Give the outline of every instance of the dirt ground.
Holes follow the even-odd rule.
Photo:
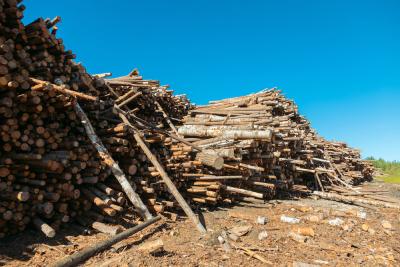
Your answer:
[[[175,222],[162,220],[141,232],[119,243],[112,248],[96,255],[84,263],[84,266],[106,267],[111,266],[286,266],[400,266],[400,211],[392,209],[361,207],[323,200],[308,199],[300,199],[272,201],[264,204],[249,204],[223,208],[202,212],[209,233],[202,237],[190,222],[184,219]],[[106,238],[108,236],[100,233],[88,236],[78,235],[71,231],[60,231],[54,240],[46,240],[38,232],[28,231],[17,236],[0,241],[0,266],[44,266]],[[138,252],[138,246],[160,238],[164,245],[164,250],[156,253]],[[364,186],[385,189],[400,200],[400,186],[374,182]],[[228,237],[223,240],[231,245],[227,248],[218,241],[218,237],[238,232],[243,231],[235,235],[240,238],[234,241]],[[281,221],[282,215],[300,219],[300,223],[292,224]],[[265,224],[256,223],[259,216],[267,218]],[[267,234],[259,241],[259,234],[265,230]],[[245,249],[251,254],[257,254],[252,257],[245,253]],[[263,263],[258,257],[270,263]],[[338,225],[332,225],[335,221]]]

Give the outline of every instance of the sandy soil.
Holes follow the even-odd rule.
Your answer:
[[[335,202],[310,199],[271,201],[265,204],[252,204],[230,207],[226,207],[211,211],[202,211],[209,233],[205,236],[201,236],[189,221],[183,219],[176,222],[162,220],[140,233],[120,242],[111,249],[100,253],[84,263],[85,266],[105,267],[112,266],[292,266],[400,266],[400,210],[389,209],[358,207]],[[63,230],[52,240],[47,240],[38,233],[31,231],[0,241],[0,266],[44,266],[108,237],[100,233],[89,236],[78,235],[71,231]],[[225,251],[223,246],[218,242],[218,236],[238,230],[238,226],[250,230],[236,241],[229,239],[230,251]],[[138,245],[147,243],[160,238],[164,244],[164,250],[153,254],[138,251]],[[366,186],[384,188],[400,200],[400,186],[374,183]],[[300,223],[292,224],[280,221],[282,215],[300,219]],[[267,264],[244,253],[246,248],[272,264]],[[263,225],[256,222],[258,216],[266,217],[267,222]],[[260,241],[258,237],[261,231],[267,231],[267,237]],[[330,225],[329,220],[343,221],[341,225]],[[307,229],[307,237],[304,232],[300,237],[293,234]]]

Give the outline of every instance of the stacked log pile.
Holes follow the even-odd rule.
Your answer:
[[[297,106],[274,89],[247,96],[216,101],[207,106],[194,107],[184,95],[176,96],[169,88],[154,80],[144,80],[136,70],[123,77],[109,78],[110,74],[89,75],[83,66],[74,62],[75,55],[64,47],[62,39],[56,37],[58,18],[50,19],[38,19],[25,26],[21,21],[25,7],[16,0],[0,0],[0,233],[0,237],[22,231],[29,225],[36,227],[50,238],[63,223],[89,233],[93,229],[109,233],[117,233],[120,229],[103,223],[116,223],[120,220],[131,222],[136,218],[137,207],[132,207],[131,197],[126,192],[126,186],[134,189],[152,213],[160,213],[173,219],[182,207],[181,202],[171,195],[171,189],[165,179],[166,174],[190,205],[216,205],[241,201],[257,202],[290,191],[307,191],[312,188],[323,190],[350,186],[372,176],[372,167],[360,159],[359,152],[341,143],[329,142],[317,136],[310,127],[309,122],[298,113]],[[91,124],[95,133],[128,180],[128,185],[122,185],[112,170],[110,161],[95,149],[77,112],[78,101]]]
[[[123,110],[129,118],[132,124],[140,128],[143,140],[164,167],[172,156],[170,152],[173,139],[167,134],[174,126],[172,121],[180,121],[192,106],[185,96],[173,96],[173,91],[167,89],[167,86],[160,86],[158,81],[143,80],[136,70],[126,76],[112,79],[106,79],[101,91],[100,99],[104,99],[104,105],[99,105],[91,109],[86,107],[86,111],[100,138],[129,179],[151,211],[161,213],[168,216],[177,216],[166,211],[167,207],[172,208],[177,205],[172,199],[165,184],[160,181],[160,173],[150,162],[143,150],[139,147],[129,126],[121,120],[116,110]],[[120,191],[120,186],[116,184],[114,179],[110,177],[104,184]]]
[[[212,101],[210,105],[202,106],[191,111],[184,121],[184,125],[178,129],[179,134],[191,140],[195,144],[205,149],[211,149],[224,157],[225,163],[223,173],[240,179],[216,179],[207,178],[209,183],[216,183],[225,189],[225,194],[229,192],[227,186],[243,187],[261,194],[272,196],[276,192],[294,189],[299,191],[312,189],[324,191],[326,186],[350,186],[372,178],[373,167],[367,162],[360,160],[359,151],[348,147],[343,143],[329,142],[317,136],[307,120],[299,114],[297,106],[291,101],[287,99],[277,89],[271,89],[247,96],[217,101]],[[201,174],[206,178],[209,174],[200,172],[192,175],[201,178]],[[251,192],[232,192],[238,195],[245,194],[249,197]]]
[[[151,164],[137,144],[129,127],[119,119],[117,110],[122,110],[127,116],[132,124],[141,130],[144,140],[158,160],[162,164],[180,192],[192,203],[208,204],[231,203],[236,199],[228,197],[230,191],[239,199],[254,198],[263,199],[266,194],[272,196],[276,185],[272,183],[265,183],[263,179],[254,177],[252,181],[246,181],[242,186],[243,180],[263,168],[257,166],[250,160],[239,159],[235,153],[246,148],[255,150],[259,156],[270,153],[270,145],[255,141],[251,142],[243,141],[242,143],[233,145],[227,149],[209,148],[203,148],[191,139],[183,139],[181,134],[177,130],[177,126],[191,107],[187,99],[181,96],[172,96],[165,86],[161,86],[155,81],[142,80],[136,71],[126,76],[105,80],[106,86],[102,91],[101,99],[114,99],[114,102],[109,102],[100,112],[98,106],[94,111],[87,110],[91,120],[96,126],[98,134],[105,144],[113,139],[114,144],[109,144],[108,149],[113,152],[113,156],[120,164],[122,169],[128,174],[130,179],[152,211],[172,215],[179,207],[171,197],[164,183],[160,181],[161,173]],[[219,182],[227,179],[241,181],[237,186],[230,185],[226,187]],[[226,155],[233,160],[240,160],[240,167],[229,165],[230,161],[224,162]],[[244,189],[246,185],[263,188],[263,192],[259,193]],[[271,132],[265,130],[263,138],[271,139]],[[254,156],[254,161],[260,160]]]
[[[24,5],[18,5],[19,1],[0,1],[0,28],[1,32],[0,43],[0,122],[0,237],[23,230],[28,225],[34,225],[49,236],[54,236],[54,232],[61,224],[69,221],[87,211],[95,213],[102,212],[115,214],[117,210],[100,207],[92,208],[95,197],[95,187],[101,187],[100,182],[110,174],[110,170],[106,169],[89,141],[73,107],[74,97],[87,101],[96,100],[94,87],[96,80],[89,76],[81,66],[73,62],[74,55],[69,51],[65,51],[61,40],[55,37],[57,18],[50,20],[39,19],[25,26],[21,22]],[[66,84],[61,88],[42,83],[41,80]],[[93,95],[76,92],[78,88]]]
[[[312,146],[316,148],[323,157],[327,160],[329,160],[333,167],[342,178],[348,183],[353,185],[357,185],[365,181],[371,180],[374,172],[374,167],[367,161],[361,159],[360,150],[348,147],[346,143],[329,141],[317,136],[314,136],[311,142]]]

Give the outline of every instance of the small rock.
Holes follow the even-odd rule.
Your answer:
[[[320,264],[327,265],[330,263],[328,261],[320,260],[314,260],[314,262]]]
[[[324,219],[324,215],[321,213],[317,214],[315,214],[306,216],[305,219],[310,222],[317,223],[318,223]]]
[[[367,213],[364,211],[361,210],[357,212],[357,217],[358,217],[362,219],[366,219],[367,217]]]
[[[349,225],[345,224],[346,225],[342,225],[342,230],[346,231],[350,231],[351,227]]]
[[[320,265],[312,264],[310,264],[302,262],[294,261],[292,265],[292,267],[320,267]]]
[[[336,219],[332,219],[328,221],[328,224],[334,226],[339,226],[343,224],[344,222],[343,220],[339,218],[334,218]]]
[[[311,223],[312,222],[318,223],[320,221],[319,217],[315,215],[312,215],[308,217],[308,219]]]
[[[345,217],[349,215],[355,216],[355,214],[350,211],[338,210],[331,210],[330,213],[331,216],[341,217]]]
[[[258,234],[258,238],[260,241],[265,239],[269,236],[268,235],[267,231],[262,231]]]
[[[227,233],[224,231],[222,231],[220,236],[218,237],[218,241],[219,241],[221,245],[224,250],[224,251],[229,252],[232,250],[231,247],[231,246],[227,239],[228,237],[227,238]]]
[[[249,214],[245,212],[242,210],[231,210],[229,211],[228,212],[228,216],[234,218],[242,220],[249,220],[253,221],[254,220],[254,216],[253,214]]]
[[[392,228],[392,227],[391,223],[385,220],[384,219],[381,223],[382,227],[385,229],[391,230]]]
[[[364,210],[356,209],[350,209],[345,211],[343,211],[347,214],[345,215],[357,217],[361,219],[365,219],[367,218],[367,214]],[[339,214],[337,215],[335,216],[343,216]]]
[[[374,235],[376,231],[372,228],[369,228],[368,230],[369,234]]]
[[[212,232],[208,232],[204,235],[201,235],[199,239],[199,240],[203,240],[205,245],[210,246],[214,246],[219,244],[218,241],[218,237],[220,234],[220,232],[219,231],[216,231]]]
[[[228,233],[228,238],[232,240],[232,241],[236,241],[235,242],[239,240],[239,236],[235,235],[237,234]]]
[[[300,219],[292,217],[286,216],[287,215],[282,215],[280,218],[281,221],[284,222],[292,224],[295,224],[300,223]]]
[[[307,212],[311,211],[314,209],[312,207],[302,206],[301,206],[296,209],[304,213]]]
[[[367,224],[362,224],[361,227],[363,231],[368,231],[369,229],[369,225]]]
[[[178,234],[178,232],[173,230],[171,230],[169,234],[171,236],[177,236]]]
[[[252,228],[252,226],[248,225],[244,226],[240,226],[234,227],[229,230],[229,233],[236,235],[239,237],[247,234]]]
[[[228,255],[224,254],[221,256],[222,261],[223,260],[229,260],[230,258]]]
[[[295,241],[299,242],[300,243],[305,243],[307,239],[307,237],[301,235],[294,232],[290,232],[288,235],[289,237]]]
[[[258,216],[256,220],[256,223],[261,225],[265,225],[267,222],[267,218],[263,216]]]
[[[313,228],[309,227],[298,227],[294,229],[293,228],[293,232],[294,232],[301,235],[306,236],[314,237],[315,236],[315,232],[314,232]]]
[[[138,251],[145,252],[149,252],[147,253],[154,254],[160,252],[162,252],[164,249],[164,245],[162,239],[156,239],[158,240],[150,241],[144,243],[137,247]]]

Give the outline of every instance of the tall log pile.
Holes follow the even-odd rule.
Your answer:
[[[57,18],[50,20],[39,19],[25,26],[21,22],[24,5],[19,5],[19,1],[0,1],[0,70],[0,122],[0,237],[23,230],[28,225],[34,225],[51,238],[60,224],[68,222],[73,218],[79,218],[81,214],[92,209],[93,192],[88,187],[105,179],[111,173],[102,163],[96,151],[89,141],[73,107],[75,97],[85,102],[95,101],[97,92],[94,86],[96,80],[86,73],[83,67],[73,62],[74,56],[71,51],[65,51],[61,40],[55,37]],[[115,214],[116,210],[106,207],[99,207],[96,211]],[[41,79],[65,85],[61,87],[41,82]],[[77,92],[78,87],[81,92]]]
[[[329,142],[316,135],[309,122],[299,114],[297,106],[291,101],[287,99],[275,88],[251,95],[217,101],[212,101],[210,105],[202,106],[190,111],[189,115],[184,120],[184,124],[177,132],[202,148],[213,150],[224,157],[225,163],[224,174],[228,173],[234,177],[239,175],[242,179],[228,179],[217,182],[224,188],[228,186],[245,187],[256,192],[273,197],[276,192],[285,192],[292,189],[301,191],[307,188],[324,191],[326,186],[343,186],[350,187],[372,178],[373,167],[367,162],[360,160],[360,153],[343,143]],[[242,193],[232,192],[239,195]]]
[[[25,7],[16,0],[0,0],[0,237],[22,231],[29,225],[37,228],[51,238],[63,223],[89,233],[93,229],[106,232],[118,232],[105,223],[116,223],[120,220],[132,221],[138,213],[147,220],[145,212],[139,212],[127,190],[135,191],[153,214],[160,213],[171,218],[182,208],[186,211],[181,200],[172,194],[169,179],[192,207],[198,205],[216,205],[241,201],[259,201],[292,191],[327,190],[354,185],[372,177],[372,167],[360,159],[360,153],[342,143],[329,142],[317,136],[306,119],[299,115],[296,105],[274,89],[247,96],[216,101],[206,106],[194,107],[184,95],[174,96],[172,90],[154,80],[144,80],[136,70],[123,77],[109,78],[110,74],[89,75],[83,66],[74,62],[75,55],[64,47],[62,39],[56,37],[58,18],[50,19],[38,19],[25,26],[21,21]],[[107,153],[97,150],[88,136],[88,122],[94,130],[91,137],[99,138]],[[114,162],[122,174],[130,183],[124,185],[116,176]]]
[[[126,76],[112,79],[104,79],[105,83],[102,89],[100,99],[104,98],[104,105],[86,109],[87,113],[95,128],[97,133],[119,164],[151,211],[171,215],[165,212],[166,207],[173,208],[176,204],[164,183],[160,180],[161,174],[151,162],[143,150],[138,144],[131,126],[123,121],[118,114],[122,112],[134,127],[140,129],[141,137],[152,153],[156,156],[158,161],[169,170],[166,164],[173,156],[170,150],[172,143],[172,138],[167,134],[173,125],[172,120],[180,121],[192,106],[184,96],[173,96],[171,91],[165,86],[160,86],[158,81],[143,80],[136,70]],[[112,177],[105,184],[115,189],[120,189]]]

